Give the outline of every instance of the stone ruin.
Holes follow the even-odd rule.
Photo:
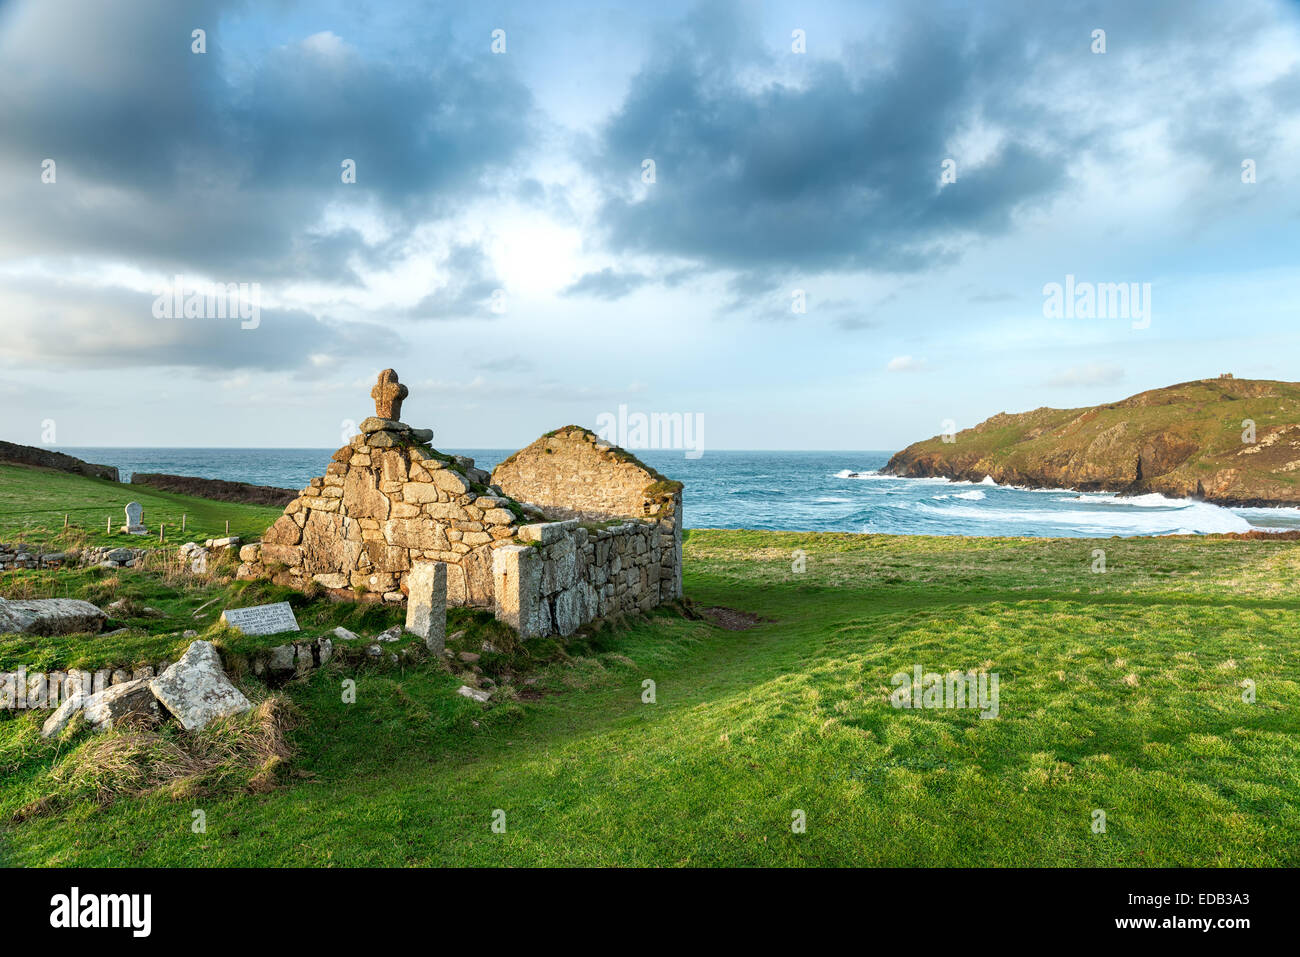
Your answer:
[[[489,609],[525,636],[568,634],[594,619],[646,610],[681,596],[681,486],[584,429],[570,426],[547,435],[507,459],[491,474],[475,467],[472,458],[442,454],[431,447],[432,430],[412,428],[399,420],[407,392],[393,370],[384,370],[372,393],[377,413],[360,424],[360,433],[334,454],[324,476],[313,479],[257,543],[241,548],[239,578],[265,578],[296,588],[319,587],[336,596],[369,601],[406,602],[412,581],[444,580],[447,605]],[[445,566],[445,572],[412,571],[429,562]]]

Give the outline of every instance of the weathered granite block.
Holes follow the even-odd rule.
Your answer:
[[[514,545],[497,548],[493,554],[493,575],[495,616],[518,631],[525,638],[545,635],[550,632],[550,619],[541,592],[542,557],[538,549],[531,546]]]
[[[560,541],[579,526],[577,518],[558,522],[539,523],[520,527],[518,533],[518,537],[521,541],[530,542],[536,542],[544,546]]]
[[[426,647],[434,653],[441,653],[445,646],[447,598],[447,567],[445,563],[419,561],[413,565],[407,579],[407,607],[406,630],[424,639]]]

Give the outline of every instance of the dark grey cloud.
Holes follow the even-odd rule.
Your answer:
[[[611,243],[618,248],[691,257],[729,268],[844,269],[870,267],[912,271],[947,253],[937,245],[955,231],[989,232],[1004,229],[1017,206],[1049,196],[1063,184],[1063,162],[1055,145],[1009,142],[987,163],[960,176],[958,186],[939,189],[938,177],[947,139],[996,92],[987,78],[987,51],[971,47],[969,34],[944,16],[901,23],[893,68],[858,77],[842,62],[808,59],[797,82],[754,84],[751,74],[776,71],[776,55],[763,46],[736,7],[723,5],[698,11],[690,27],[673,33],[634,81],[625,102],[607,124],[595,166],[607,184],[629,183],[648,157],[656,162],[656,180],[642,200],[612,189],[603,209]],[[700,37],[728,37],[722,49],[708,48]],[[1012,53],[1011,69],[999,74],[1012,83],[1021,70]],[[998,39],[1014,51],[1014,37]]]
[[[1269,18],[1252,16],[1277,5],[1247,2],[1245,12],[1209,2],[1091,3],[1067,7],[1010,1],[982,4],[900,5],[885,12],[841,62],[768,46],[741,4],[704,5],[664,35],[603,129],[589,165],[606,187],[601,219],[607,241],[616,250],[679,257],[736,273],[751,297],[766,290],[751,278],[763,270],[783,274],[849,270],[918,271],[955,259],[970,243],[1007,232],[1023,212],[1047,206],[1075,185],[1072,172],[1083,159],[1117,150],[1136,123],[1170,117],[1170,140],[1203,156],[1239,156],[1244,112],[1233,96],[1191,82],[1185,99],[1146,89],[1134,117],[1133,84],[1172,67],[1194,82],[1211,67],[1215,44],[1256,36]],[[997,133],[991,153],[970,164],[958,155],[957,182],[941,187],[938,176],[952,144],[975,123]],[[1091,30],[1108,29],[1108,53],[1090,53]],[[642,187],[638,176],[647,157],[656,163],[656,183]]]
[[[417,224],[450,217],[469,200],[490,190],[490,174],[508,166],[533,136],[531,95],[506,64],[460,57],[436,36],[428,38],[426,63],[372,59],[328,35],[271,49],[245,61],[224,28],[246,5],[236,2],[148,0],[117,6],[86,0],[44,0],[8,11],[0,37],[0,200],[8,227],[0,235],[0,255],[82,254],[127,260],[143,268],[188,269],[245,281],[288,278],[354,282],[347,263],[387,264]],[[330,208],[383,221],[386,239],[366,241],[360,229],[321,230],[322,215]],[[207,28],[207,54],[192,54],[189,35],[196,24]],[[46,156],[57,161],[57,184],[40,183],[40,163]],[[356,184],[341,182],[343,159],[356,161]]]
[[[584,296],[610,301],[614,301],[625,297],[651,281],[648,277],[639,273],[620,271],[609,266],[598,271],[585,274],[563,290],[562,294],[566,296]]]

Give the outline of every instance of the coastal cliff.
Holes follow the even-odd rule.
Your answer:
[[[1075,409],[1040,408],[1017,414],[1001,413],[950,437],[937,436],[913,444],[894,455],[883,471],[906,478],[935,476],[978,482],[989,476],[999,484],[1197,498],[1223,506],[1300,506],[1300,383],[1239,379],[1223,376],[1147,391],[1115,403]]]

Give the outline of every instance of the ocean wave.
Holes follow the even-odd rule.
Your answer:
[[[1300,507],[1292,506],[1279,506],[1277,507],[1245,507],[1235,508],[1231,510],[1244,517],[1262,522],[1274,522],[1293,523],[1300,522]]]
[[[1002,523],[1011,525],[1049,526],[1062,529],[1067,534],[1071,530],[1097,534],[1142,535],[1201,534],[1250,531],[1252,526],[1245,518],[1228,509],[1206,503],[1194,502],[1186,507],[1170,510],[1173,514],[1159,511],[1143,512],[1123,510],[1111,511],[984,508],[961,506],[933,506],[921,503],[916,506],[918,510],[952,519],[961,519],[984,523]]]
[[[937,499],[953,499],[976,500],[983,500],[987,497],[983,491],[976,489],[970,491],[958,493],[944,494],[938,495],[933,498]]]
[[[1114,493],[1081,493],[1075,496],[1058,498],[1057,501],[1089,505],[1106,505],[1141,508],[1186,509],[1202,503],[1192,499],[1183,499],[1171,498],[1158,493],[1148,493],[1135,496],[1121,497]]]

